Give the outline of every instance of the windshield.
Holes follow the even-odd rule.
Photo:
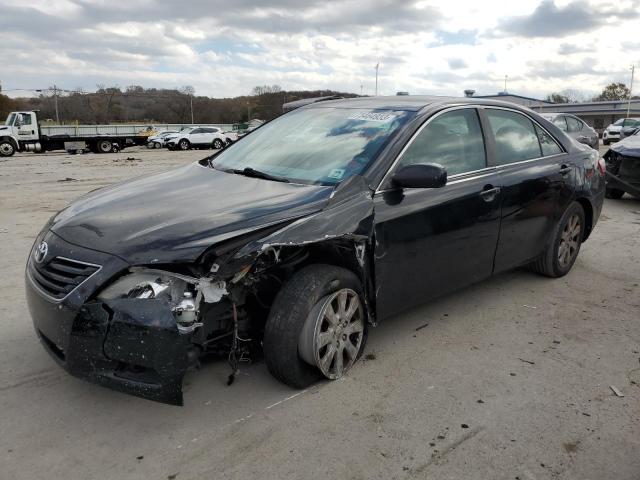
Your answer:
[[[214,160],[214,167],[223,170],[241,170],[248,168],[298,183],[329,185],[337,184],[349,177],[364,172],[396,132],[412,116],[412,112],[388,110],[330,108],[312,108],[292,111],[257,129],[239,142],[220,153]]]
[[[11,113],[7,118],[5,122],[5,125],[8,126],[12,126],[15,118],[16,117],[16,113]]]

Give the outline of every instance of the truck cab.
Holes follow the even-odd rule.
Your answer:
[[[7,157],[12,155],[17,151],[42,151],[42,146],[40,142],[40,134],[37,116],[37,112],[32,111],[26,112],[11,112],[8,116],[3,126],[0,126],[0,156]]]

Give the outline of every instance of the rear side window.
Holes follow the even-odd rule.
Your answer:
[[[478,116],[475,109],[462,109],[445,113],[435,118],[416,136],[401,158],[399,166],[409,165],[419,163],[434,163],[442,165],[447,171],[448,175],[454,175],[482,169],[486,167],[486,158],[483,138]]]
[[[557,116],[553,121],[554,124],[564,132],[568,132],[567,125],[567,124],[564,116]]]
[[[581,131],[583,127],[583,123],[579,120],[573,117],[566,117],[569,132],[577,132]]]
[[[540,144],[543,156],[549,156],[558,154],[563,153],[561,149],[551,136],[545,131],[537,125],[534,125]]]
[[[498,165],[503,165],[522,161],[540,157],[542,156],[540,144],[532,121],[523,115],[514,112],[499,110],[493,110],[487,109],[486,112],[493,135],[494,135],[496,147],[496,161]]]

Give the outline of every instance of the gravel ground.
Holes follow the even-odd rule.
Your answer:
[[[185,407],[172,407],[121,394],[72,378],[55,365],[36,340],[25,302],[22,271],[34,237],[49,217],[78,195],[119,180],[162,170],[200,158],[204,153],[128,150],[117,154],[69,156],[64,154],[19,155],[0,163],[0,402],[0,477],[10,479],[153,479],[270,478],[411,479],[640,479],[640,201],[625,196],[620,201],[607,200],[598,226],[584,247],[571,274],[553,281],[524,271],[510,272],[445,297],[383,323],[371,332],[366,357],[341,381],[321,383],[299,393],[272,380],[262,362],[246,368],[231,388],[224,384],[229,368],[224,362],[211,362],[186,379]],[[625,397],[615,396],[610,386],[615,386]]]

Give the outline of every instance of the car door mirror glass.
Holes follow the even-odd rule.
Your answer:
[[[441,165],[432,163],[417,163],[401,167],[392,177],[392,181],[395,186],[406,188],[440,188],[446,185],[447,179],[447,171]]]

